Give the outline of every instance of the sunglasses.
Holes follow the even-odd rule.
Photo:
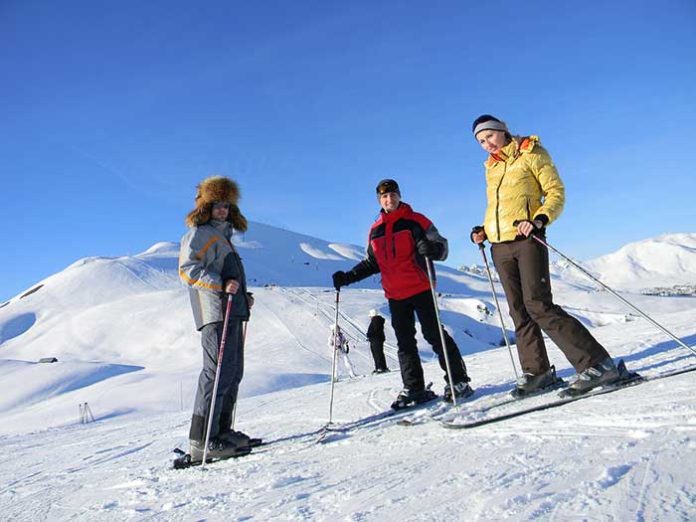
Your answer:
[[[385,180],[380,183],[377,188],[377,194],[380,195],[393,192],[398,192],[399,190],[397,183],[393,180]]]
[[[222,202],[215,202],[214,201],[212,209],[218,209],[222,208],[230,210],[229,209],[231,205],[229,204],[231,203]]]

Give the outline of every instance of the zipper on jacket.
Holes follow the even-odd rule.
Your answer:
[[[530,222],[531,221],[531,217],[530,204],[529,197],[525,197],[526,203],[527,214],[527,218]]]
[[[506,173],[506,166],[507,166],[505,162],[503,162],[503,166],[504,170],[499,183],[496,189],[496,226],[498,241],[500,241],[501,237],[500,229],[499,216],[499,193],[504,177]]]

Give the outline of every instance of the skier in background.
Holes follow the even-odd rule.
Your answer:
[[[373,373],[377,374],[381,373],[385,373],[390,371],[387,365],[384,352],[385,333],[384,331],[385,319],[380,315],[376,309],[370,309],[369,314],[371,319],[366,336],[369,342],[375,366]]]
[[[348,355],[350,350],[348,343],[340,327],[340,326],[332,324],[330,328],[330,334],[328,340],[328,346],[337,351],[350,378],[356,378],[357,375]]]
[[[226,458],[248,453],[250,448],[260,440],[230,429],[239,386],[243,373],[243,322],[248,320],[254,299],[247,291],[244,267],[231,241],[233,230],[246,231],[247,221],[238,208],[239,190],[237,184],[229,178],[214,176],[205,179],[198,186],[194,209],[187,216],[186,223],[190,228],[182,238],[179,259],[179,273],[182,280],[187,284],[196,328],[200,331],[203,351],[203,367],[200,373],[189,435],[191,461],[202,461],[209,414],[213,417],[207,456],[211,458]],[[227,294],[232,294],[231,314],[228,320],[226,341],[220,373],[214,413],[209,412],[216,373],[218,354],[222,332]]]
[[[550,281],[548,250],[530,236],[536,234],[543,239],[547,227],[561,214],[565,198],[564,187],[549,153],[540,145],[538,136],[521,137],[512,135],[504,122],[490,115],[482,115],[473,122],[472,130],[476,140],[489,155],[485,165],[488,202],[483,225],[472,227],[471,238],[474,243],[481,244],[487,239],[492,245],[492,257],[505,293],[515,328],[518,353],[524,373],[512,393],[520,397],[559,386],[554,367],[550,365],[542,334],[542,330],[554,341],[577,371],[577,379],[569,385],[573,392],[582,393],[598,386],[615,382],[621,378],[620,373],[607,351],[582,324],[553,302]]]

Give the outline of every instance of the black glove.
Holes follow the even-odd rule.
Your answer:
[[[417,250],[420,255],[432,258],[438,258],[441,254],[441,248],[439,244],[425,239],[421,239],[416,246]]]
[[[338,292],[341,287],[350,284],[349,276],[346,272],[342,271],[337,271],[332,275],[333,285]]]
[[[471,231],[470,235],[470,239],[473,243],[474,242],[473,235],[482,232],[484,232],[484,240],[488,238],[485,237],[485,231],[483,226],[474,226]]]

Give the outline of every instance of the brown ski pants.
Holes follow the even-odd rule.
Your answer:
[[[523,240],[493,244],[492,249],[493,260],[504,290],[515,327],[517,348],[523,372],[538,375],[548,370],[550,365],[542,333],[542,329],[561,350],[578,373],[609,357],[608,353],[580,322],[553,303],[550,280],[548,252],[545,247],[529,237]]]

